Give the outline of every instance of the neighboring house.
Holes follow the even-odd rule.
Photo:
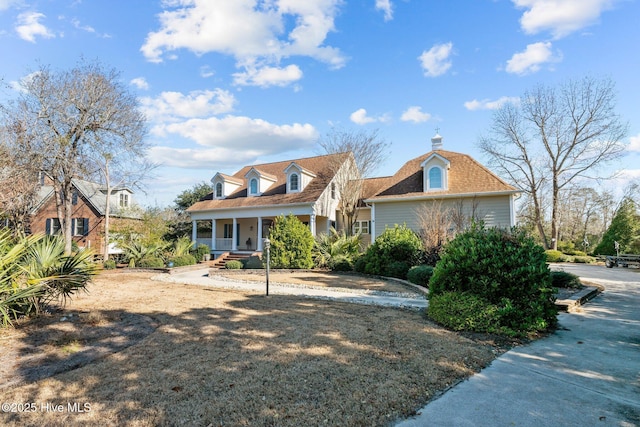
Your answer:
[[[80,248],[94,248],[98,253],[102,253],[104,233],[104,221],[106,210],[107,192],[105,186],[95,183],[79,179],[73,179],[72,207],[72,232],[74,240]],[[32,210],[29,226],[30,233],[43,233],[49,235],[62,233],[61,226],[58,216],[54,194],[54,188],[49,178],[43,175],[37,203]],[[133,192],[125,187],[113,188],[110,203],[110,223],[112,227],[117,225],[119,221],[139,219],[139,215],[134,208]],[[109,253],[118,253],[122,251],[111,243]]]
[[[330,227],[344,228],[338,219],[339,195],[337,191],[339,179],[354,179],[347,174],[354,161],[350,152],[250,166],[246,166],[231,176],[218,173],[212,178],[213,193],[187,209],[193,221],[192,240],[208,245],[216,255],[227,251],[262,251],[263,238],[268,235],[268,228],[277,216],[293,214],[310,227],[313,235],[329,231]],[[362,199],[353,231],[362,235],[363,243],[369,244],[388,227],[403,223],[416,232],[421,232],[420,210],[436,201],[439,207],[457,209],[461,215],[484,221],[487,226],[508,227],[515,225],[514,200],[519,191],[505,182],[467,155],[442,150],[442,137],[437,135],[432,138],[432,151],[407,162],[394,176],[364,179]],[[197,221],[211,222],[212,234],[198,234]]]
[[[263,251],[263,239],[268,235],[268,230],[275,218],[281,215],[293,214],[310,227],[313,235],[322,232],[328,232],[336,223],[336,212],[339,200],[337,179],[345,179],[346,172],[353,163],[353,156],[349,153],[341,153],[244,167],[232,176],[218,173],[211,179],[213,192],[203,200],[196,203],[187,210],[193,222],[193,231],[192,240],[209,245],[213,253],[220,253],[228,251]],[[206,221],[211,223],[211,233],[206,235],[197,235],[197,221]]]

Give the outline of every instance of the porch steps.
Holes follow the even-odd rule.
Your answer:
[[[248,253],[240,253],[226,252],[221,255],[211,262],[210,267],[213,268],[225,268],[226,262],[234,260],[241,261],[249,258],[254,254]]]

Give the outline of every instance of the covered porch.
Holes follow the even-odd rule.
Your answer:
[[[208,246],[212,254],[219,254],[225,252],[262,252],[264,239],[268,236],[270,228],[278,215],[267,216],[241,217],[237,216],[221,217],[209,219],[192,219],[192,239],[197,245],[204,244]],[[295,215],[300,221],[309,226],[313,236],[322,233],[328,233],[330,228],[336,224],[330,218],[313,214],[303,215]],[[208,231],[208,227],[198,227],[206,222],[212,231]]]

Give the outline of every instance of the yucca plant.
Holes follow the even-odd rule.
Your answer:
[[[130,264],[133,259],[133,264],[137,266],[144,260],[160,257],[169,244],[167,242],[163,241],[144,243],[139,240],[120,244],[120,246],[124,252],[126,259]]]

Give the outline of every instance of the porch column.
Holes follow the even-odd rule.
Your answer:
[[[257,246],[256,250],[259,252],[263,251],[262,227],[262,218],[260,215],[257,220],[258,221],[257,226]]]
[[[232,251],[237,251],[237,238],[238,240],[237,231],[237,219],[235,216],[233,219],[232,234],[231,232],[232,238]]]
[[[311,232],[314,237],[316,236],[316,214],[314,213],[310,215],[310,228]]]
[[[371,224],[369,232],[370,232],[371,237],[371,242],[372,244],[375,240],[376,236],[376,231],[375,216],[376,218],[375,211],[375,204],[371,204]]]
[[[216,219],[213,219],[212,222],[212,231],[211,242],[210,247],[212,251],[215,250],[216,250],[216,234],[217,236],[216,229]]]
[[[192,220],[192,242],[194,242],[194,245],[197,245],[197,222],[196,220]]]

